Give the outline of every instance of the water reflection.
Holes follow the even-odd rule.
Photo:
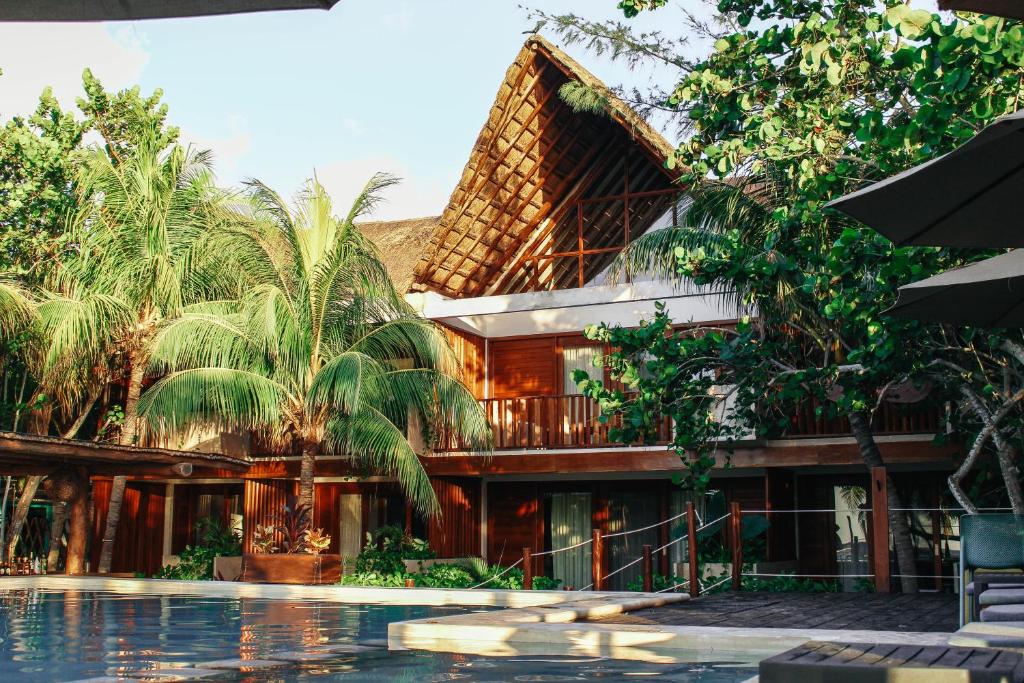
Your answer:
[[[112,593],[34,590],[30,591],[0,591],[0,679],[34,682],[70,681],[100,676],[144,676],[146,671],[199,665],[203,662],[230,659],[259,660],[286,652],[315,653],[324,646],[385,638],[389,622],[454,613],[458,609],[400,606],[366,606],[310,601],[281,601],[249,598],[235,599],[188,596],[117,595]],[[592,680],[611,681],[655,677],[660,680],[708,683],[734,683],[748,679],[755,673],[751,668],[717,667],[708,664],[652,665],[587,658],[528,657],[496,658],[417,652],[390,653],[382,648],[356,654],[331,655],[327,660],[229,675],[216,679],[251,682],[317,680],[374,681],[543,681]]]

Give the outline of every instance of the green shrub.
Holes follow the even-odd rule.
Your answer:
[[[667,591],[671,588],[683,583],[687,580],[673,575],[665,576],[654,572],[652,579],[652,586],[653,592]],[[627,583],[627,591],[641,592],[643,589],[643,576],[638,576]]]
[[[378,587],[404,587],[407,576],[404,572],[390,573],[362,572],[355,572],[357,573],[341,576],[340,585],[355,586]]]
[[[470,570],[463,566],[452,564],[434,564],[423,573],[411,575],[416,581],[416,585],[435,588],[469,588],[479,583]]]
[[[405,572],[404,560],[414,560],[431,559],[435,557],[427,541],[413,537],[397,526],[384,526],[371,533],[367,533],[366,543],[355,560],[355,569],[357,574],[365,573],[372,574],[396,574]]]
[[[214,559],[218,556],[236,556],[241,554],[241,538],[231,529],[226,527],[220,519],[210,517],[199,520],[196,527],[199,543],[195,546],[187,546],[179,555],[179,564],[174,566],[165,566],[155,574],[156,578],[187,580],[212,580]]]
[[[532,590],[558,590],[562,582],[561,580],[545,576],[535,576],[532,580]],[[520,580],[520,586],[522,585],[521,578]]]

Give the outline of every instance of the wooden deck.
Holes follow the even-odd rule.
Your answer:
[[[1018,653],[1001,650],[934,646],[822,642],[810,642],[760,662],[759,670],[760,683],[789,683],[797,680],[803,683],[911,683],[923,681],[930,683],[962,682],[981,683],[1016,683],[1024,680],[1024,657]]]
[[[840,629],[913,632],[952,632],[957,629],[958,615],[957,596],[949,594],[920,594],[914,595],[851,593],[788,593],[728,592],[706,596],[693,600],[657,608],[637,611],[602,619],[601,623],[759,628]]]

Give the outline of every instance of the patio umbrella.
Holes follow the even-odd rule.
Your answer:
[[[307,9],[331,9],[339,0],[0,0],[0,21],[109,21],[165,18],[280,10]]]
[[[1024,249],[1018,249],[970,265],[944,272],[930,278],[901,287],[896,304],[886,311],[887,315],[924,321],[984,327],[1024,327]]]
[[[1018,0],[940,0],[939,4],[940,10],[967,11],[990,15],[1013,18],[1024,19],[1024,4]]]
[[[954,151],[833,201],[828,204],[874,228],[899,245],[916,245],[989,248],[1024,247],[1024,231],[1020,223],[1020,201],[1024,188],[1024,111],[1000,118]]]

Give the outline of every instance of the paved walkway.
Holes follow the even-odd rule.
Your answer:
[[[956,630],[958,619],[958,596],[950,594],[920,594],[916,595],[849,593],[809,593],[725,592],[702,597],[694,600],[592,620],[596,623],[689,626],[713,626],[747,628],[834,629],[911,632],[952,632]]]

